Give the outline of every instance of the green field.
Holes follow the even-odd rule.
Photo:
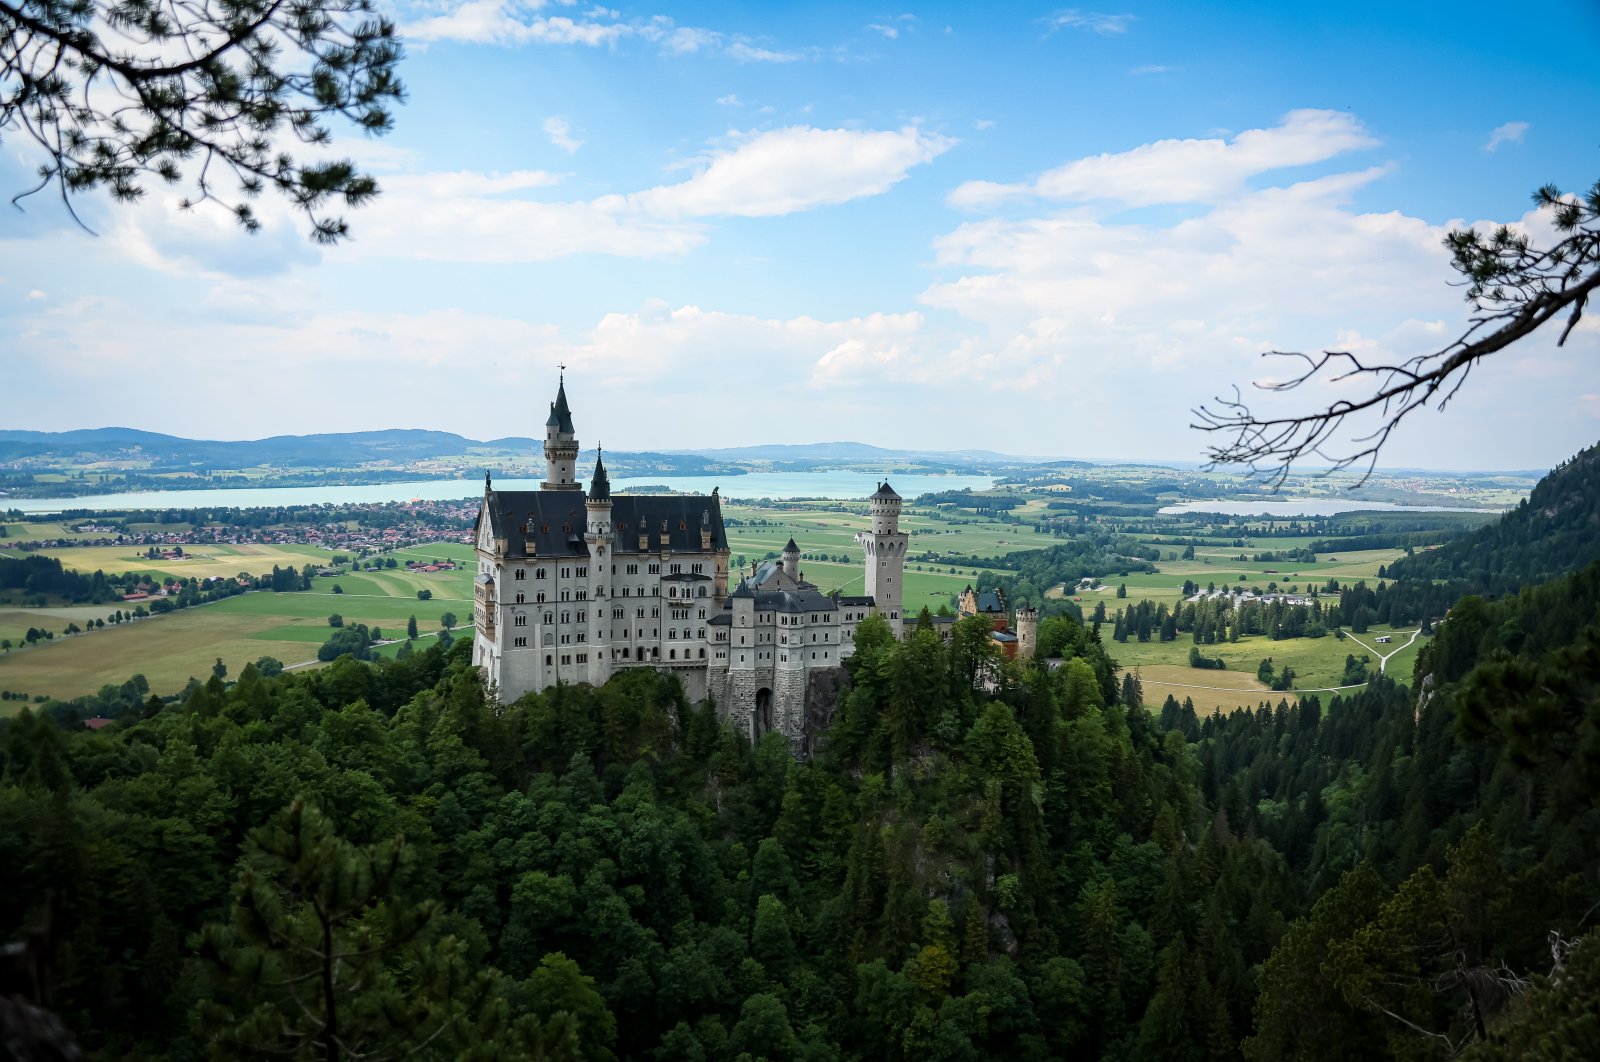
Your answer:
[[[403,568],[405,560],[471,562],[474,548],[460,543],[434,543],[393,552],[401,567],[318,578],[310,591],[289,593],[251,592],[221,601],[69,638],[58,633],[69,623],[110,616],[120,604],[34,609],[0,608],[0,635],[18,643],[29,625],[56,630],[56,640],[0,657],[0,688],[67,699],[89,693],[142,672],[157,694],[175,693],[193,676],[207,677],[218,656],[234,675],[246,664],[268,654],[291,666],[314,663],[316,649],[328,636],[327,616],[337,611],[347,622],[381,627],[386,637],[403,634],[408,616],[416,615],[421,633],[437,631],[441,613],[454,612],[460,624],[471,622],[472,570],[420,574]],[[823,503],[797,503],[780,508],[725,505],[724,514],[745,523],[729,529],[730,552],[753,563],[781,550],[791,535],[805,552],[849,556],[851,562],[802,561],[806,577],[825,588],[858,593],[862,590],[861,552],[853,536],[870,523],[865,513],[840,512]],[[180,561],[144,561],[138,547],[76,547],[42,551],[79,571],[148,571],[159,576],[216,577],[327,563],[336,551],[301,545],[196,546],[193,555]],[[987,555],[1039,546],[1039,539],[1028,528],[964,515],[953,520],[911,512],[902,523],[912,533],[911,551]],[[905,585],[907,609],[936,608],[978,578],[978,569],[911,562]],[[433,592],[430,602],[416,600],[420,588]],[[380,648],[386,656],[398,652],[398,644]]]
[[[109,617],[119,604],[29,609],[0,606],[0,636],[18,644],[29,625],[57,631],[56,641],[0,656],[0,688],[71,699],[143,672],[156,693],[175,693],[193,676],[207,676],[219,655],[232,673],[266,654],[293,666],[312,663],[335,611],[348,622],[381,627],[387,637],[403,633],[408,616],[416,614],[421,632],[437,631],[441,613],[454,612],[460,623],[471,622],[472,571],[426,573],[405,570],[405,560],[471,562],[475,551],[466,544],[434,543],[393,552],[401,567],[318,578],[310,591],[291,593],[252,592],[215,603],[73,637],[59,634],[68,623]],[[1148,704],[1157,708],[1169,692],[1207,709],[1252,705],[1270,694],[1255,681],[1256,666],[1265,655],[1296,669],[1298,690],[1334,686],[1342,676],[1346,653],[1375,655],[1360,645],[1332,637],[1273,642],[1259,637],[1202,649],[1229,662],[1225,673],[1187,667],[1190,640],[1184,633],[1172,643],[1110,642],[1107,648],[1123,668],[1141,670]],[[1087,614],[1101,600],[1109,611],[1145,599],[1171,606],[1181,599],[1183,581],[1234,585],[1295,587],[1377,578],[1377,569],[1403,555],[1397,550],[1354,552],[1303,563],[1240,561],[1238,556],[1303,547],[1310,539],[1258,537],[1244,547],[1199,547],[1193,560],[1164,559],[1174,548],[1164,545],[1156,574],[1108,575],[1103,590],[1074,595]],[[795,502],[770,506],[724,505],[731,554],[749,565],[779,553],[791,536],[805,554],[850,560],[801,560],[804,577],[827,590],[861,594],[864,580],[856,533],[870,525],[864,505],[842,512],[838,502]],[[926,554],[990,557],[1048,546],[1055,541],[1023,525],[973,515],[908,509],[901,523],[911,536],[905,582],[906,612],[948,604],[961,589],[976,582],[983,570],[921,558]],[[214,577],[328,563],[336,551],[304,545],[197,546],[183,561],[149,562],[136,547],[76,547],[42,551],[81,571],[148,571],[160,576]],[[1389,665],[1391,676],[1407,682],[1420,642],[1396,653]],[[13,537],[50,537],[70,527],[12,524]],[[1034,499],[1013,512],[1025,520],[1042,515],[1046,501]],[[1126,601],[1114,596],[1121,582],[1129,588]],[[432,601],[417,601],[419,589],[431,590]],[[392,656],[398,644],[379,650]]]
[[[219,656],[233,675],[262,656],[273,656],[288,665],[314,663],[317,647],[329,636],[328,615],[338,612],[346,622],[382,627],[385,637],[403,636],[409,615],[417,616],[420,632],[437,631],[441,613],[455,612],[458,624],[471,622],[472,571],[465,569],[433,573],[413,573],[402,568],[316,579],[312,590],[290,593],[258,591],[90,633],[64,637],[59,632],[67,623],[108,617],[121,606],[117,603],[63,608],[0,610],[0,635],[17,643],[28,626],[46,626],[58,632],[54,641],[0,656],[0,688],[67,699],[91,693],[141,672],[158,695],[176,692],[193,676],[206,677]],[[215,556],[196,559],[194,568],[172,567],[175,573],[208,575],[202,566],[221,567],[211,574],[270,571],[273,564],[327,563],[334,552],[310,546],[195,547]],[[396,560],[469,559],[473,550],[467,545],[439,543],[395,551]],[[106,549],[51,550],[72,567],[103,562]],[[432,600],[418,601],[417,590],[430,589]]]

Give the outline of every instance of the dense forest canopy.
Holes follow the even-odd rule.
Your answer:
[[[1146,710],[1136,674],[1118,670],[1098,627],[1061,614],[1040,623],[1038,663],[1000,660],[982,619],[958,622],[948,644],[928,628],[897,642],[882,621],[866,621],[822,751],[797,763],[778,734],[753,746],[665,675],[629,670],[603,687],[559,686],[503,707],[487,702],[464,641],[380,663],[344,658],[307,673],[250,666],[231,683],[218,673],[169,701],[107,688],[118,721],[94,733],[72,727],[63,705],[21,712],[0,733],[0,924],[33,945],[52,973],[47,1004],[96,1057],[862,1059],[1596,1057],[1600,1032],[1600,563],[1503,593],[1484,551],[1513,548],[1552,571],[1587,548],[1563,520],[1519,513],[1430,555],[1479,592],[1454,604],[1411,676],[1376,676],[1351,695],[1202,718],[1183,702]],[[1569,478],[1556,514],[1594,511],[1594,490]],[[1433,586],[1407,562],[1395,586]]]

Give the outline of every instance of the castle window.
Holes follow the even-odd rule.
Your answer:
[[[571,599],[571,591],[563,588],[560,599],[563,601],[567,601]]]
[[[659,647],[652,647],[651,652],[652,658],[659,659]]]
[[[541,580],[547,578],[547,573],[544,567],[535,568],[535,580]]]
[[[524,580],[526,577],[526,571],[522,568],[516,568],[514,575],[514,580]]]
[[[587,591],[583,588],[579,588],[576,592],[576,597],[578,601],[587,600]]]
[[[680,563],[672,563],[669,567],[669,574],[681,574],[682,566]]]
[[[675,640],[677,637],[677,632],[676,628],[670,628],[669,631],[669,639]]]
[[[669,659],[676,660],[676,651],[677,650],[673,649],[669,651]]]
[[[566,624],[570,622],[571,613],[567,611],[563,611],[561,614],[561,620],[562,624]]]
[[[703,607],[698,610],[698,618],[702,620],[706,618],[706,609]]]
[[[698,631],[698,637],[702,639],[705,637],[705,628],[701,627]]]
[[[545,666],[552,666],[553,658],[551,654],[545,654]]]
[[[693,563],[690,570],[694,573],[699,574],[703,573],[703,565],[700,563]]]
[[[544,592],[536,592],[536,603],[544,603],[546,599],[546,596]]]
[[[630,587],[624,586],[621,592],[621,596],[625,598],[630,596]]]
[[[526,626],[527,618],[525,614],[517,614],[514,619],[514,626],[521,627]]]
[[[514,639],[514,648],[525,648],[527,643],[526,637],[518,637]]]
[[[515,596],[515,603],[520,604],[524,603],[525,597],[524,593],[518,592]]]
[[[621,655],[622,659],[630,659],[630,651],[628,647],[623,647],[621,651]]]
[[[645,611],[643,607],[639,607],[636,611],[636,618],[642,619],[645,615]]]
[[[571,663],[571,658],[570,654],[563,654],[561,657],[561,661],[563,665],[567,665]]]
[[[544,623],[548,624],[553,622],[553,612],[545,611],[543,619]]]
[[[647,567],[647,574],[654,575],[660,575],[660,563],[649,563]]]
[[[588,658],[587,653],[577,653],[576,658],[578,663],[586,663]]]
[[[581,578],[586,578],[588,574],[588,569],[586,564],[581,566],[577,566],[576,571],[576,577]]]
[[[657,584],[652,586],[652,596],[660,597],[660,588],[659,584]]]
[[[707,597],[707,587],[701,586],[698,590],[698,596],[702,598]]]
[[[699,651],[699,658],[704,659],[706,656],[706,651],[703,647]]]
[[[631,575],[638,575],[638,565],[635,563],[626,564],[626,574]]]

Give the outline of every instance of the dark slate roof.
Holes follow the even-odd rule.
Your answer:
[[[550,416],[547,420],[547,426],[556,426],[561,433],[575,434],[574,428],[564,389],[564,377],[558,387],[558,394],[556,400],[552,403]]]
[[[506,540],[507,554],[512,557],[536,556],[540,558],[586,556],[589,549],[583,539],[588,517],[580,493],[568,491],[490,491],[486,494],[484,504],[494,538]],[[701,521],[710,528],[712,551],[727,546],[718,496],[684,495],[613,496],[612,513],[615,532],[614,553],[638,555],[641,531],[646,535],[646,551],[701,552]]]
[[[879,498],[888,498],[899,499],[902,497],[896,493],[886,479],[872,497]]]
[[[668,574],[661,577],[661,582],[689,582],[710,581],[712,576],[702,573],[686,572],[688,573],[678,573]]]
[[[799,590],[754,591],[755,606],[758,611],[777,611],[793,613],[834,611],[837,606],[835,600],[814,589],[803,589]]]
[[[791,537],[784,548],[783,553],[796,553],[800,552],[799,548],[792,537]]]
[[[597,452],[595,468],[588,497],[593,500],[610,500],[609,480],[603,464],[603,457]]]
[[[1002,643],[1009,643],[1017,640],[1016,636],[1008,632],[1001,631],[991,633],[991,637],[994,641]]]
[[[731,624],[732,618],[731,613],[727,612],[722,612],[710,618],[707,622],[712,625],[727,625]]]
[[[839,605],[852,607],[861,606],[871,606],[876,603],[874,597],[870,596],[840,596],[836,598]]]
[[[993,614],[1006,612],[1006,608],[1003,602],[995,591],[980,591],[977,595],[977,610],[981,613]]]

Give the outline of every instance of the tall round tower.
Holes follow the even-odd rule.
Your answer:
[[[876,609],[889,623],[897,637],[902,633],[904,612],[903,595],[903,576],[908,535],[898,530],[902,500],[886,480],[869,499],[872,522],[871,530],[856,533],[856,541],[862,545],[865,553],[865,593],[873,598]]]
[[[575,469],[579,446],[564,389],[564,372],[559,383],[557,399],[551,404],[551,411],[546,424],[544,450],[547,466],[545,479],[541,486],[542,490],[581,491],[583,486],[576,480]]]
[[[1018,658],[1023,660],[1032,659],[1036,653],[1038,626],[1038,610],[1028,605],[1021,605],[1016,612],[1016,626]]]
[[[603,685],[612,674],[610,627],[610,607],[606,588],[613,558],[608,558],[615,541],[612,514],[613,509],[608,476],[603,464],[603,457],[598,451],[590,489],[585,500],[588,524],[585,536],[589,557],[586,593],[592,607],[588,656],[588,681],[595,686]]]
[[[799,570],[800,550],[792,537],[788,541],[782,553],[782,568],[786,576],[795,581],[799,581]]]

